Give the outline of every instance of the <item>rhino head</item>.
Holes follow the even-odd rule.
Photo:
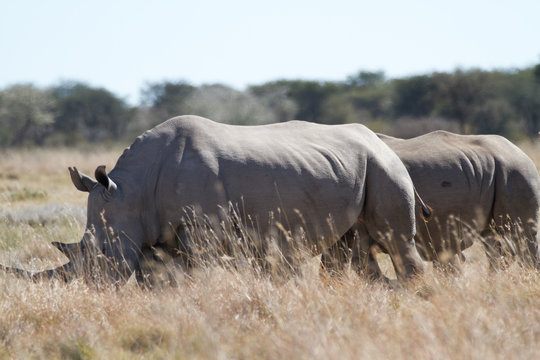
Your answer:
[[[65,265],[49,270],[34,273],[20,269],[11,268],[0,265],[0,270],[9,272],[34,279],[58,277],[67,281],[81,276],[90,281],[103,281],[121,284],[126,281],[132,273],[139,265],[143,230],[141,225],[139,207],[135,203],[137,197],[132,195],[109,177],[105,170],[105,166],[99,166],[96,170],[94,179],[80,172],[74,167],[69,169],[72,181],[76,188],[81,191],[88,192],[87,222],[85,231],[79,243],[65,243],[53,242],[52,245],[62,252],[69,260]]]
[[[139,206],[135,203],[139,197],[134,196],[124,189],[121,182],[117,183],[108,176],[103,165],[96,168],[94,179],[80,172],[74,167],[69,169],[72,181],[76,188],[81,191],[88,192],[87,220],[85,232],[80,242],[74,244],[52,243],[70,259],[70,271],[76,275],[82,274],[86,276],[103,278],[118,283],[125,282],[138,266],[141,249],[143,229],[140,220]]]

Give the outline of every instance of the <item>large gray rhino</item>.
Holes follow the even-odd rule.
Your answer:
[[[538,226],[540,203],[540,178],[534,163],[525,153],[505,138],[495,135],[460,135],[442,131],[437,131],[406,140],[377,134],[401,159],[407,168],[416,188],[426,202],[433,208],[434,220],[427,223],[418,220],[416,241],[420,254],[424,259],[446,264],[455,264],[462,250],[472,245],[470,233],[481,235],[492,265],[496,266],[498,261],[504,252],[517,254],[527,263],[539,266]],[[505,240],[507,246],[501,246],[500,238]]]
[[[248,218],[261,236],[261,252],[268,244],[269,238],[277,233],[269,220],[271,216],[295,236],[302,232],[319,250],[329,247],[348,231],[361,228],[390,254],[399,278],[406,278],[423,270],[423,264],[414,243],[415,227],[415,197],[412,182],[403,163],[372,131],[359,124],[329,126],[300,121],[258,126],[234,126],[221,124],[196,116],[181,116],[169,120],[146,132],[124,151],[113,170],[108,175],[102,165],[96,169],[95,180],[81,173],[75,168],[69,168],[75,188],[89,193],[86,232],[78,244],[55,244],[72,261],[56,269],[34,275],[33,277],[59,275],[69,278],[91,254],[97,254],[99,271],[120,284],[134,272],[140,273],[142,256],[156,247],[175,255],[186,247],[182,234],[186,233],[185,209],[191,209],[196,214],[220,221],[231,214],[226,211],[231,205],[240,212],[239,218]],[[281,241],[281,251],[288,257],[287,241]]]

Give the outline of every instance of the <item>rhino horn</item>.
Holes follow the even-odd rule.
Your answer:
[[[27,270],[0,265],[0,271],[6,272],[23,278],[34,280],[58,278],[67,282],[75,278],[78,273],[76,264],[84,263],[84,253],[82,243],[69,243],[53,242],[51,244],[63,253],[67,257],[69,261],[65,264],[56,268],[37,272],[27,271]]]
[[[74,274],[73,267],[70,261],[65,264],[54,269],[36,272],[27,271],[27,270],[4,266],[0,264],[0,271],[2,271],[13,274],[17,276],[33,280],[50,279],[54,277],[58,277],[66,282],[74,278]]]
[[[70,261],[74,260],[74,258],[79,257],[83,255],[83,251],[81,243],[70,243],[52,242],[51,245],[52,245],[62,252]]]

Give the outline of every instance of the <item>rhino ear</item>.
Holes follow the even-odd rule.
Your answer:
[[[69,167],[70,176],[73,183],[78,190],[86,192],[90,192],[97,184],[97,182],[93,179],[86,175],[78,171],[76,167]]]
[[[97,180],[100,184],[104,186],[111,195],[116,191],[117,187],[117,185],[108,176],[105,169],[105,165],[101,165],[96,168],[95,172],[95,176]]]

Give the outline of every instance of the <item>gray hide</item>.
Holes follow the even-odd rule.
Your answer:
[[[538,266],[539,253],[538,244],[538,213],[540,206],[540,179],[536,168],[531,159],[516,146],[503,137],[494,135],[459,135],[443,131],[437,131],[406,140],[383,135],[378,135],[401,159],[407,168],[417,190],[425,201],[433,208],[434,220],[427,223],[417,220],[417,235],[416,242],[420,253],[424,259],[447,263],[457,261],[456,256],[472,244],[470,235],[475,233],[481,235],[493,265],[504,252],[519,254],[524,261]],[[506,249],[499,243],[502,238],[506,244]]]
[[[87,229],[79,246],[85,252],[103,253],[113,266],[108,266],[106,272],[119,282],[125,281],[133,271],[140,271],[141,255],[156,247],[167,250],[173,256],[185,248],[186,216],[193,209],[196,214],[220,221],[231,214],[226,210],[232,205],[244,220],[249,215],[253,226],[261,236],[260,251],[264,251],[269,239],[279,233],[269,222],[269,214],[295,237],[300,236],[302,227],[313,248],[322,249],[329,247],[348,231],[359,228],[389,252],[399,277],[404,278],[423,270],[423,265],[414,244],[415,225],[413,184],[402,162],[373,132],[359,124],[329,126],[299,121],[259,126],[236,126],[220,124],[198,116],[181,116],[169,120],[144,133],[122,154],[113,170],[107,176],[103,166],[96,170],[96,181],[70,167],[72,179],[78,190],[89,191]],[[281,250],[286,258],[292,250],[286,241],[280,241]]]

